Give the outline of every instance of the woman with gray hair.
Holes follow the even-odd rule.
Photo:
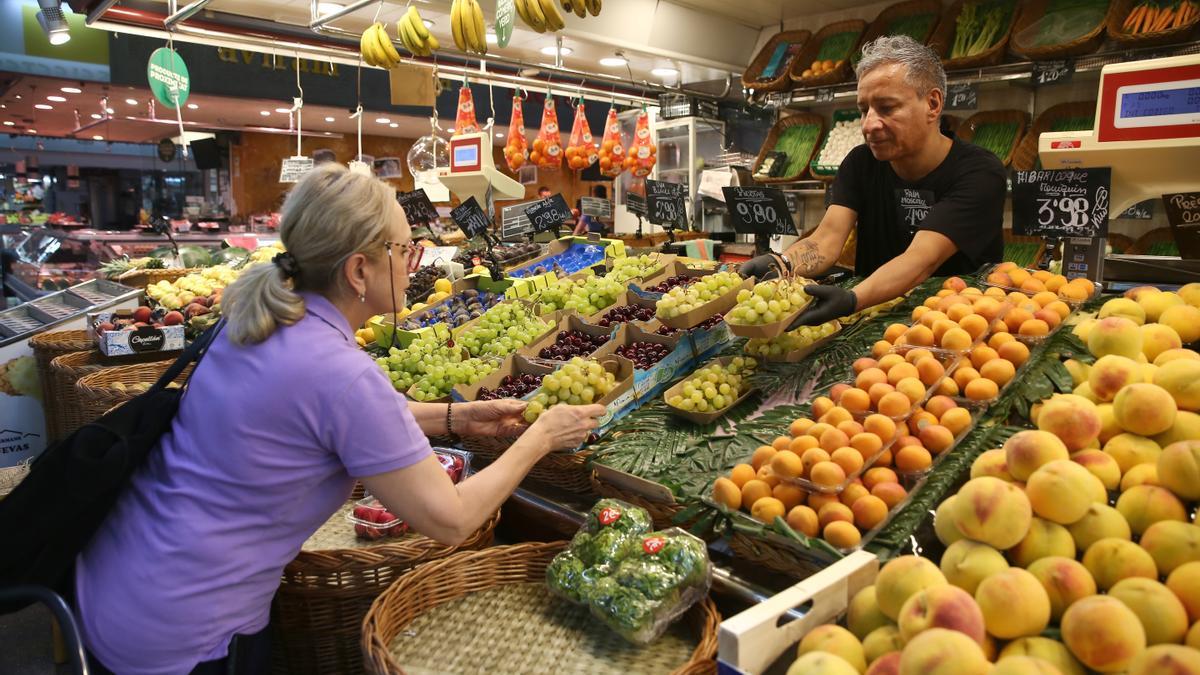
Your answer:
[[[817,301],[797,318],[796,325],[817,325],[894,298],[910,290],[932,275],[967,274],[990,262],[999,262],[1003,253],[1003,219],[1007,175],[998,157],[983,148],[942,135],[939,124],[945,100],[946,76],[939,59],[931,49],[906,36],[886,36],[865,44],[857,70],[857,98],[865,143],[852,150],[842,162],[832,186],[832,201],[815,232],[778,254],[768,254],[750,260],[740,268],[744,276],[770,276],[776,267],[809,277],[823,274],[836,262],[852,230],[857,228],[856,274],[867,277],[851,291],[832,286],[810,286],[806,289]]]
[[[602,405],[552,407],[528,428],[521,422],[525,404],[517,400],[447,404],[408,402],[398,393],[372,358],[358,348],[352,333],[370,317],[402,306],[411,262],[419,252],[392,187],[332,163],[316,167],[289,193],[282,210],[281,238],[288,252],[248,270],[223,295],[225,326],[196,368],[172,425],[76,561],[76,606],[94,672],[132,674],[267,672],[269,668],[267,632],[270,604],[284,568],[311,534],[345,503],[357,478],[393,513],[422,534],[446,544],[460,544],[495,512],[539,459],[551,451],[579,446],[604,412]],[[496,462],[455,486],[432,453],[427,435],[520,436]]]

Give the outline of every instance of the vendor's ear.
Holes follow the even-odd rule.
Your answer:
[[[931,124],[937,125],[944,108],[945,98],[944,92],[937,88],[931,88],[926,97],[926,102],[928,110],[927,117]]]
[[[367,286],[367,266],[369,261],[366,255],[362,253],[355,253],[347,258],[341,271],[342,276],[347,288],[357,297],[365,294]]]

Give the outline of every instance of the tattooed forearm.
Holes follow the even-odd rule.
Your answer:
[[[787,250],[787,255],[793,264],[795,274],[802,276],[812,276],[825,271],[827,267],[826,262],[826,256],[820,251],[818,243],[811,237],[799,242]]]

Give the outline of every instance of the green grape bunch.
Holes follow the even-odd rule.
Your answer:
[[[572,289],[583,281],[564,279],[551,286],[540,291],[535,300],[538,304],[538,313],[547,314],[565,308]]]
[[[798,310],[808,304],[809,296],[802,290],[808,281],[783,279],[759,282],[753,289],[742,289],[737,296],[738,303],[726,316],[726,320],[733,324],[748,325],[758,325],[773,324],[788,318]]]
[[[791,353],[808,347],[814,343],[836,332],[838,328],[838,321],[833,321],[817,326],[804,326],[770,339],[755,338],[748,340],[744,348],[746,354],[753,356],[773,358],[779,358]]]
[[[603,277],[594,276],[588,278],[581,284],[573,287],[565,303],[564,307],[575,311],[582,316],[589,316],[616,303],[618,299],[626,291],[626,285],[607,276]]]
[[[617,386],[615,375],[607,370],[596,360],[574,357],[559,369],[543,377],[541,386],[537,391],[525,410],[524,417],[527,422],[532,423],[544,412],[551,407],[558,404],[579,405],[590,404],[600,400]]]
[[[657,301],[656,312],[660,318],[675,318],[721,297],[742,283],[742,278],[735,272],[718,272],[714,274],[702,277],[688,286],[673,288]]]
[[[418,401],[431,401],[447,396],[453,387],[460,384],[468,385],[478,381],[499,367],[499,360],[494,358],[473,358],[458,362],[453,362],[434,366],[422,377],[414,382],[411,392],[413,398]]]
[[[458,341],[473,356],[490,355],[503,357],[530,343],[550,328],[549,324],[537,317],[529,307],[522,303],[501,303],[492,307],[480,317],[477,324],[459,336]]]
[[[648,254],[650,255],[633,256],[613,258],[613,268],[605,277],[623,284],[637,278],[642,277],[654,271],[662,264],[658,254]]]
[[[430,332],[419,336],[405,348],[391,347],[386,356],[377,358],[376,362],[387,375],[397,391],[405,392],[416,382],[431,374],[437,369],[464,361],[461,347],[453,347],[434,338]]]
[[[680,392],[670,397],[667,403],[673,407],[685,411],[704,412],[719,411],[733,404],[748,388],[746,379],[758,365],[754,358],[738,356],[731,359],[727,366],[715,361],[698,370],[684,383]]]

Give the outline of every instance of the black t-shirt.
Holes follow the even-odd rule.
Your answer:
[[[955,138],[949,153],[940,165],[922,179],[910,182],[899,177],[888,162],[876,160],[866,144],[852,150],[843,161],[832,186],[832,203],[852,209],[857,213],[857,233],[856,274],[868,275],[906,250],[918,229],[935,231],[949,238],[958,249],[936,272],[938,276],[972,273],[985,263],[1001,261],[1003,253],[1003,217],[1006,194],[1006,175],[1002,164],[993,153]]]

